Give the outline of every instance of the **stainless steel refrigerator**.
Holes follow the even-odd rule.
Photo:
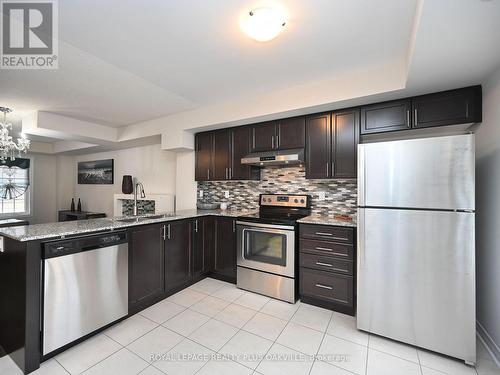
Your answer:
[[[458,358],[470,364],[476,363],[475,310],[475,182],[474,135],[461,135],[361,144],[358,150],[358,226],[357,325],[359,329]]]

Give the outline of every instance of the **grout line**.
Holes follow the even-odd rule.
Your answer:
[[[365,374],[368,374],[368,366],[369,356],[370,348],[369,344],[370,344],[371,335],[369,334],[368,333],[367,350],[366,358],[365,369]]]
[[[329,327],[333,319],[333,313],[332,313],[329,320],[322,338],[315,355],[314,358],[313,362],[308,374],[310,375],[310,374],[315,363],[318,355],[327,333]]]

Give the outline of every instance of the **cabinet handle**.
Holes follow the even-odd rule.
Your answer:
[[[315,247],[316,250],[331,251],[333,251],[333,249],[322,247]]]
[[[167,226],[168,231],[167,235],[167,239],[171,239],[171,226],[169,223]]]
[[[163,225],[162,232],[162,236],[163,240],[166,240],[166,227],[167,226]]]
[[[270,148],[274,149],[275,147],[275,138],[274,134],[271,138],[272,143],[272,147]]]
[[[198,221],[196,218],[195,223],[195,231],[197,234],[198,230]]]
[[[418,110],[416,107],[414,110],[414,126],[416,126],[417,128],[418,124]]]
[[[410,111],[408,108],[406,112],[407,116],[407,125],[406,123],[407,128],[410,128]]]
[[[232,177],[232,169],[233,168],[229,167],[229,179],[233,178]]]
[[[331,264],[325,263],[318,261],[317,260],[316,265],[329,267],[333,267],[333,265]]]
[[[232,223],[233,225],[233,233],[236,232],[236,222],[234,219]]]
[[[276,137],[276,145],[277,143],[276,148],[278,149],[280,145],[280,137],[278,134]]]
[[[330,290],[333,290],[333,287],[324,285],[322,284],[316,284],[315,286],[319,288]]]
[[[227,181],[228,178],[228,169],[226,166],[225,171],[225,177]]]
[[[317,232],[314,234],[318,235],[327,236],[333,236],[333,235],[332,233],[322,232]]]
[[[329,164],[327,161],[326,166],[326,175],[328,178],[329,174]]]
[[[207,180],[210,180],[210,169],[207,169]]]
[[[333,162],[331,162],[331,176],[333,177],[335,173],[335,163]]]

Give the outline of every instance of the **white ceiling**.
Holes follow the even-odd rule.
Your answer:
[[[254,1],[230,0],[169,1],[153,0],[138,2],[134,0],[73,0],[59,2],[60,48],[59,70],[53,71],[2,71],[0,82],[3,88],[0,99],[20,111],[38,109],[114,126],[126,125],[216,103],[237,97],[248,97],[341,75],[347,71],[402,61],[406,56],[416,0],[353,1],[349,0],[299,0],[283,1],[290,15],[285,30],[274,42],[256,43],[241,32],[238,24],[241,13],[252,8]]]
[[[500,34],[500,0],[283,0],[278,2],[288,10],[289,18],[284,32],[271,42],[258,44],[240,32],[238,21],[242,13],[256,6],[278,0],[113,0],[72,0],[59,2],[59,69],[54,71],[0,70],[0,105],[12,107],[18,118],[32,111],[45,111],[113,127],[121,127],[167,116],[175,120],[180,114],[189,119],[189,113],[202,113],[203,108],[212,108],[211,112],[219,112],[238,101],[256,106],[263,101],[274,100],[289,89],[300,93],[300,87],[319,87],[326,82],[343,82],[342,86],[331,85],[331,92],[347,91],[345,80],[351,77],[365,77],[380,71],[394,71],[391,84],[375,98],[426,92],[480,83],[500,64],[500,50],[497,45]],[[316,104],[329,104],[319,93]],[[252,115],[259,116],[259,108],[254,108]],[[354,91],[344,97],[356,98]],[[304,107],[311,104],[310,93]],[[360,102],[364,93],[359,89]]]

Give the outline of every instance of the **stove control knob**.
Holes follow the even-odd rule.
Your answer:
[[[298,203],[298,199],[294,199],[294,203]]]
[[[301,199],[300,202],[301,203],[303,204],[305,202],[304,199]]]

